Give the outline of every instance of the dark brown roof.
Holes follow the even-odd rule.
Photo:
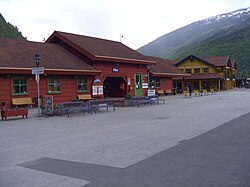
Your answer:
[[[120,42],[103,39],[86,36],[68,33],[56,31],[48,38],[49,39],[45,42],[55,43],[59,40],[73,47],[81,52],[92,60],[113,61],[119,61],[131,63],[150,64],[152,64],[156,62],[149,61],[145,56],[130,48]]]
[[[0,67],[19,68],[30,68],[35,67],[34,54],[38,52],[41,56],[40,66],[46,69],[65,70],[78,70],[76,71],[82,70],[90,72],[98,72],[98,71],[71,53],[60,46],[55,44],[47,43],[41,43],[15,39],[3,38],[0,37]]]
[[[228,66],[230,61],[230,57],[228,56],[217,56],[205,57],[201,57],[203,58],[194,55],[190,55],[185,58],[174,64],[176,67],[177,65],[182,63],[188,59],[193,58],[198,60],[206,64],[213,66],[221,67],[222,66]]]
[[[171,64],[171,60],[164,59],[157,57],[148,56],[146,57],[150,60],[152,60],[156,62],[156,64],[151,66],[150,71],[152,74],[173,75],[184,75],[188,76],[188,74],[186,74],[182,71],[178,69],[178,68]]]
[[[214,56],[210,57],[207,57],[201,58],[208,62],[214,65],[215,66],[227,66],[228,60],[229,60],[229,56]]]

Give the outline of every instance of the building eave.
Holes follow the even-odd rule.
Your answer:
[[[161,77],[165,76],[170,77],[170,76],[173,77],[178,77],[176,76],[180,77],[179,76],[185,77],[189,77],[190,75],[191,74],[186,74],[172,73],[161,73],[149,72],[154,76],[160,76],[158,77],[162,76]]]
[[[58,74],[62,74],[73,75],[77,74],[96,75],[102,72],[99,70],[84,70],[66,69],[57,69],[45,68],[44,70],[44,74],[53,74],[51,73]],[[32,74],[32,68],[28,68],[10,67],[0,67],[0,73],[8,73],[10,74],[18,72],[22,73],[31,74]]]
[[[124,58],[120,57],[103,56],[101,56],[103,55],[95,55],[95,60],[98,61],[112,61],[124,63],[139,64],[156,64],[156,62],[154,61],[145,60],[137,59]]]

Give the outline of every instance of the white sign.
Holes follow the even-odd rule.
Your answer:
[[[97,86],[92,86],[92,93],[93,95],[97,95],[98,91]]]
[[[44,74],[44,67],[32,67],[32,74]]]
[[[153,89],[149,89],[148,92],[148,96],[155,96],[155,90]]]
[[[142,83],[142,88],[148,88],[148,83]]]

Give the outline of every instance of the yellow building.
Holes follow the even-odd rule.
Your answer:
[[[220,90],[231,89],[236,86],[235,80],[236,70],[237,66],[236,65],[235,59],[233,59],[228,56],[221,56],[201,58],[193,55],[189,55],[189,56],[173,64],[184,72],[190,74],[190,77],[182,78],[178,78],[174,79],[173,83],[175,88],[179,90],[185,90],[189,84],[191,85],[193,90],[207,90],[214,89],[218,91]]]

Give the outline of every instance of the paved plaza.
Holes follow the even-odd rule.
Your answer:
[[[202,96],[194,96],[186,98],[182,95],[170,96],[165,96],[166,104],[137,107],[118,107],[115,112],[100,111],[93,115],[78,113],[68,116],[44,117],[36,117],[37,109],[31,109],[29,119],[13,118],[0,122],[0,186],[16,186],[20,187],[35,186],[53,186],[57,187],[66,186],[80,187],[89,186],[200,186],[242,186],[250,183],[249,179],[250,163],[249,154],[250,138],[248,138],[250,128],[246,124],[250,123],[250,90],[244,89],[236,89],[229,91],[218,92],[214,95]],[[219,176],[225,176],[222,181]],[[202,170],[206,172],[203,176]]]

